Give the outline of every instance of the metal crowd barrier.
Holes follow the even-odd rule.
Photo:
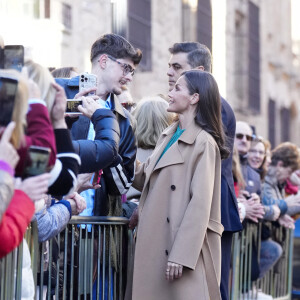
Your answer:
[[[124,296],[126,281],[127,264],[131,254],[132,235],[127,226],[129,219],[120,217],[73,217],[66,228],[60,234],[48,241],[39,244],[36,224],[32,223],[25,236],[30,251],[35,291],[35,299],[81,299],[122,300]],[[20,246],[0,261],[0,300],[21,299],[22,287],[23,242]]]
[[[248,223],[243,231],[235,234],[234,235],[232,251],[232,267],[230,279],[230,300],[248,300],[257,299],[258,291],[271,296],[277,300],[286,300],[291,299],[292,271],[293,243],[293,231],[280,226],[274,226],[270,221],[266,223],[271,233],[271,239],[278,242],[282,247],[283,252],[278,262],[261,278],[254,280],[252,277],[254,272],[253,268],[254,264],[253,260],[256,260],[259,265],[260,257],[261,237],[262,223],[258,224]]]

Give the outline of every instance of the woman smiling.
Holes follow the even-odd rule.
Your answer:
[[[224,145],[224,135],[222,127],[220,95],[216,82],[211,74],[198,70],[193,70],[183,73],[169,93],[169,105],[167,110],[178,114],[179,119],[163,132],[151,157],[143,164],[137,162],[136,175],[133,186],[142,191],[139,208],[139,218],[134,265],[133,282],[132,291],[127,287],[127,299],[139,300],[168,299],[179,300],[183,299],[196,300],[221,299],[219,289],[221,265],[221,236],[223,229],[220,212],[221,180],[221,159],[227,157],[229,152]],[[135,225],[131,222],[131,228]]]

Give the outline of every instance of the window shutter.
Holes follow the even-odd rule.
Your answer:
[[[256,112],[260,112],[260,46],[259,23],[259,8],[249,0],[249,22],[248,27],[249,25],[248,39],[249,39],[248,43],[249,47],[248,58],[248,71],[249,69],[248,78],[248,94],[249,108]]]
[[[197,36],[198,42],[199,42],[206,45],[211,51],[212,49],[212,18],[211,1],[209,0],[198,0],[197,19]]]
[[[285,142],[290,140],[290,124],[291,116],[290,109],[284,107],[280,109],[281,127],[281,142]]]
[[[133,46],[141,49],[143,53],[143,57],[139,66],[142,71],[151,71],[152,64],[151,63],[151,4],[151,0],[128,0],[128,39],[133,45]]]
[[[268,137],[272,147],[275,147],[276,145],[276,103],[274,100],[270,99],[269,98],[268,109]]]

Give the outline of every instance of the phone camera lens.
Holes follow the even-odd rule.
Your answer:
[[[81,82],[84,82],[84,79],[81,79]]]

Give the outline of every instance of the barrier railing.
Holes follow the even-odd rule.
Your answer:
[[[230,300],[240,300],[257,299],[259,291],[273,297],[273,299],[282,300],[287,300],[291,298],[292,267],[293,247],[293,231],[280,226],[275,226],[271,223],[265,223],[271,234],[271,239],[278,242],[282,248],[282,254],[278,262],[261,278],[256,279],[255,272],[255,259],[258,265],[260,262],[261,238],[262,224],[256,225],[257,224],[248,223],[243,231],[234,235],[232,251],[232,266],[231,277]]]
[[[127,265],[127,254],[131,244],[131,235],[127,228],[128,219],[120,217],[73,217],[66,228],[60,234],[48,241],[38,244],[37,226],[34,222],[28,230],[25,237],[30,251],[35,291],[35,299],[87,299],[122,300],[125,293]],[[0,300],[21,299],[23,278],[22,277],[23,249],[28,246],[22,243],[20,246],[0,261]]]
[[[35,293],[35,299],[86,299],[123,300],[126,283],[126,274],[131,263],[132,255],[132,233],[127,229],[128,219],[116,217],[73,217],[67,227],[60,234],[48,241],[42,243],[38,243],[37,225],[33,222],[27,232],[25,237],[27,244],[23,243],[16,249],[0,261],[0,300],[21,299],[24,285],[22,276],[23,254],[26,250],[28,245],[31,261]],[[235,234],[232,249],[232,265],[230,295],[230,300],[243,300],[256,299],[259,290],[278,300],[290,300],[291,294],[293,237],[292,231],[281,227],[276,227],[268,224],[273,239],[281,244],[283,252],[279,261],[263,278],[253,280],[253,261],[255,257],[259,264],[260,257],[261,237],[261,224],[248,224],[242,232]]]

